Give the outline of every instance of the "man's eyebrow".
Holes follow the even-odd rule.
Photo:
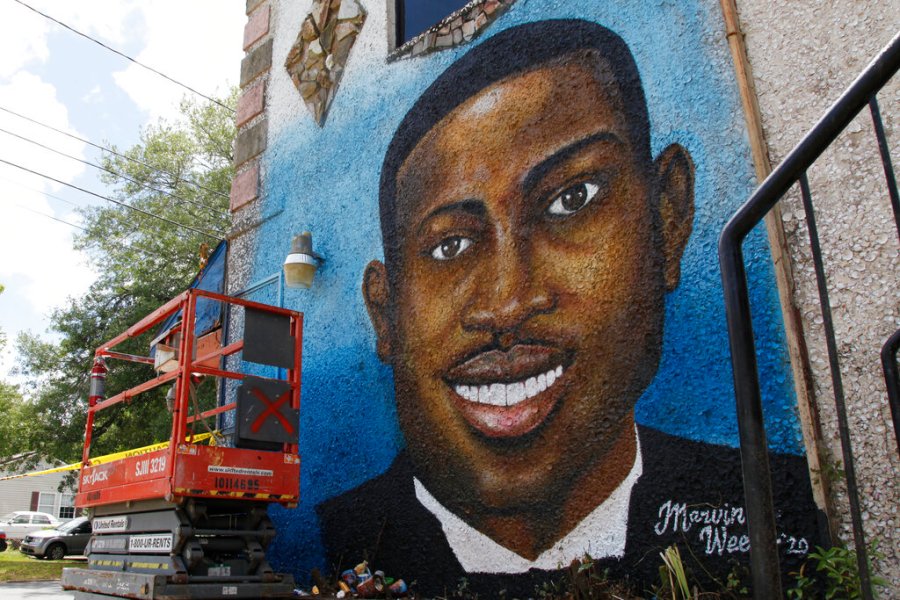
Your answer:
[[[607,131],[601,131],[578,140],[558,150],[531,169],[525,177],[523,184],[523,191],[527,194],[555,167],[586,147],[601,142],[610,142],[622,144],[622,140],[614,133]]]
[[[482,201],[471,199],[467,199],[438,207],[426,215],[421,221],[417,229],[417,233],[421,234],[423,229],[431,219],[448,212],[454,212],[458,211],[467,213],[477,217],[484,217],[486,214],[486,209]]]

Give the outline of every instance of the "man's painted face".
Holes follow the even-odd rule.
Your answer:
[[[691,161],[683,147],[670,146],[654,164],[645,150],[633,147],[618,91],[604,67],[582,59],[548,64],[491,85],[452,111],[423,137],[401,166],[397,179],[396,217],[399,252],[394,264],[371,263],[363,287],[383,358],[393,364],[399,417],[411,457],[424,484],[438,499],[461,512],[536,506],[561,493],[609,456],[614,441],[633,427],[633,406],[656,373],[661,349],[665,291],[677,284],[679,259],[690,230],[692,203]]]

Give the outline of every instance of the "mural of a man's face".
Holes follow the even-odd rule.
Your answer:
[[[665,293],[678,284],[680,258],[690,233],[693,210],[693,167],[686,149],[672,144],[655,159],[634,138],[611,65],[593,50],[558,58],[493,83],[457,106],[420,139],[398,170],[396,200],[397,256],[368,266],[363,287],[382,359],[393,365],[399,418],[418,476],[437,499],[471,522],[492,515],[566,507],[564,499],[605,465],[606,488],[614,488],[631,466],[634,405],[656,373],[661,352]]]

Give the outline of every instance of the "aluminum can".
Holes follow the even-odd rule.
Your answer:
[[[344,571],[341,575],[341,579],[351,590],[357,586],[359,579],[356,573],[353,569],[349,569]]]
[[[403,579],[398,579],[389,586],[390,595],[393,597],[405,597],[408,593],[408,589],[407,585]]]

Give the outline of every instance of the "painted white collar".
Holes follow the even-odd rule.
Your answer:
[[[418,479],[414,478],[415,493],[418,501],[438,519],[450,546],[465,571],[483,573],[523,573],[532,568],[551,570],[567,567],[573,560],[582,558],[587,554],[595,559],[623,556],[626,545],[628,513],[632,489],[642,473],[642,463],[640,440],[635,429],[636,445],[635,463],[626,477],[607,499],[582,520],[571,532],[531,561],[502,546],[484,534],[469,525],[438,502]]]

